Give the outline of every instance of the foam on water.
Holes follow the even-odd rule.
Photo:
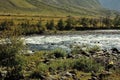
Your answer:
[[[25,41],[27,44],[31,44],[35,45],[30,48],[35,48],[40,50],[41,49],[53,49],[58,47],[66,49],[69,49],[70,47],[70,45],[79,45],[84,44],[93,45],[97,45],[104,49],[110,49],[114,47],[120,50],[120,34],[116,33],[118,34],[90,34],[74,35],[54,35],[44,36],[46,35],[41,36],[37,36],[27,37],[26,36]]]

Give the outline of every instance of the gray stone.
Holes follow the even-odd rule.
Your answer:
[[[91,80],[98,80],[98,78],[96,77],[92,77]]]
[[[66,71],[65,76],[70,77],[72,77],[72,74],[68,72],[67,73]]]

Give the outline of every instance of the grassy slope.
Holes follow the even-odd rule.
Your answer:
[[[10,0],[12,4],[13,3],[16,7],[23,8],[28,8],[32,9],[37,8],[35,6],[29,3],[25,0]]]
[[[27,14],[25,13],[30,14],[36,14],[45,15],[52,16],[50,15],[55,16],[56,14],[56,16],[60,15],[64,16],[69,15],[93,15],[97,14],[100,15],[98,14],[104,15],[103,10],[104,12],[106,11],[102,9],[101,6],[97,0],[0,0],[0,7],[1,13],[18,13]]]

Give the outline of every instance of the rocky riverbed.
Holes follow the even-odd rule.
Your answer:
[[[32,79],[51,80],[106,80],[105,77],[108,80],[119,80],[120,70],[120,44],[119,46],[120,40],[119,35],[120,33],[116,32],[116,34],[114,31],[100,32],[98,30],[97,34],[96,32],[85,32],[80,34],[54,35],[31,36],[25,38],[26,44],[32,52],[36,51],[35,52],[34,54],[25,54],[19,57],[24,60],[24,58],[26,62],[27,60],[27,64],[25,63],[23,71],[24,71],[22,75],[18,74],[16,74],[18,72],[15,72],[15,75],[12,73],[6,72],[8,71],[6,67],[5,68],[3,67],[0,68],[0,72],[1,76],[0,79],[3,79],[8,80],[12,76],[14,75],[14,77],[18,78],[22,78],[23,80]],[[16,71],[14,68],[10,70],[12,71]],[[41,50],[48,50],[46,51],[39,51]],[[55,50],[55,48],[58,48],[58,50]],[[68,52],[67,53],[65,52],[64,51],[64,50]]]
[[[29,36],[25,38],[25,40],[27,44],[27,45],[30,49],[30,50],[34,51],[45,50],[53,50],[57,48],[61,48],[69,53],[71,53],[71,52],[75,46],[77,46],[81,47],[84,52],[83,54],[86,56],[90,57],[91,56],[97,60],[99,61],[97,62],[102,62],[106,65],[107,60],[113,60],[116,64],[116,65],[120,67],[120,62],[119,64],[120,56],[120,31],[118,30],[97,30],[93,31],[88,31],[76,32],[72,32],[68,34],[62,35],[64,34],[60,35],[49,35],[33,36]],[[98,46],[100,49],[100,51],[95,51],[97,52],[92,51],[90,52],[86,52],[86,50],[89,46],[89,48],[91,47],[95,47],[93,46]],[[75,57],[75,56],[77,57],[82,55],[80,54],[76,55],[70,55],[71,57]]]

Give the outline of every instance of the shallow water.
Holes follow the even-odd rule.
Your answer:
[[[87,31],[81,32],[81,34],[77,34],[65,35],[49,35],[45,36],[47,35],[37,36],[30,36],[25,38],[25,41],[28,45],[31,50],[49,50],[57,48],[62,48],[68,51],[72,50],[70,48],[71,45],[89,45],[91,46],[96,45],[101,47],[99,48],[106,49],[116,48],[120,50],[120,31],[116,30],[98,30],[96,31],[89,31],[91,32]]]

